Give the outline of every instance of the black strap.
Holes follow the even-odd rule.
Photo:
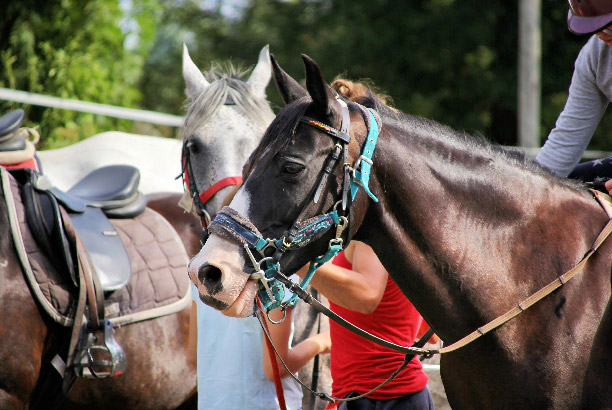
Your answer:
[[[387,379],[371,390],[363,394],[348,398],[338,398],[323,392],[318,392],[306,385],[292,373],[284,362],[273,343],[267,327],[261,310],[256,307],[255,312],[264,333],[269,343],[272,347],[278,359],[285,369],[287,373],[305,388],[317,397],[331,402],[342,401],[352,401],[360,399],[376,391],[381,388],[396,377],[410,362],[416,355],[416,353],[406,353],[402,363]],[[412,345],[413,348],[422,348],[433,334],[433,329],[430,328],[419,340]],[[317,302],[318,306],[325,306],[320,304],[317,299],[311,297],[311,299]],[[310,305],[319,310],[315,303]],[[364,337],[361,333],[354,332]],[[323,313],[327,316],[331,318],[327,313]],[[366,339],[371,340],[367,336]],[[362,332],[369,333],[362,330]],[[351,324],[355,328],[358,328]]]
[[[408,364],[417,354],[431,355],[436,350],[422,350],[423,347],[435,332],[431,327],[419,340],[409,347],[398,345],[376,336],[360,328],[349,322],[328,308],[294,282],[278,271],[276,271],[275,278],[285,285],[287,288],[318,311],[337,323],[354,333],[364,338],[380,345],[405,354],[404,360],[397,370],[384,381],[372,390],[358,396],[347,398],[337,398],[325,393],[315,391],[303,383],[294,375],[290,371],[280,356],[276,348],[272,342],[268,331],[265,325],[261,310],[256,307],[255,312],[266,337],[270,342],[279,360],[287,372],[306,389],[319,398],[333,402],[338,401],[353,401],[364,397],[376,391],[395,378]]]
[[[345,143],[349,143],[351,139],[350,135],[346,132],[334,128],[319,121],[313,119],[305,116],[300,119],[300,121],[313,127],[323,132],[324,132],[333,137],[341,140]]]
[[[286,286],[289,290],[295,294],[301,299],[340,325],[364,338],[380,345],[405,354],[434,354],[438,352],[437,350],[425,350],[420,347],[415,345],[411,346],[402,346],[378,337],[360,328],[349,322],[331,310],[314,298],[297,284],[276,270],[274,277]]]

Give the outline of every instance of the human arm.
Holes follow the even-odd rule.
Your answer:
[[[288,308],[286,319],[279,323],[275,324],[269,321],[266,316],[266,321],[272,341],[279,354],[291,372],[294,373],[298,371],[303,367],[314,357],[318,354],[329,353],[331,346],[331,341],[329,332],[323,332],[306,339],[291,348],[289,345],[289,340],[291,332],[291,320],[293,308]],[[263,348],[263,368],[265,376],[268,380],[273,381],[274,372],[268,349],[266,345],[266,337],[264,333]],[[277,364],[281,377],[288,377],[289,375],[275,356],[273,361]],[[282,313],[278,310],[270,311],[270,317],[276,321],[280,320]]]
[[[611,48],[593,36],[581,51],[576,61],[568,98],[565,106],[547,140],[535,159],[539,164],[551,170],[558,175],[565,177],[575,168],[584,152],[607,106],[609,99],[601,88],[606,87],[612,76],[612,70],[605,68],[606,62],[610,60]]]
[[[347,309],[361,313],[372,313],[378,305],[385,291],[388,278],[388,273],[370,246],[361,242],[352,241],[344,252],[348,259],[352,262],[352,270],[336,266],[329,262],[320,267],[316,272],[310,284],[332,302]],[[306,274],[307,266],[296,273],[302,277]]]

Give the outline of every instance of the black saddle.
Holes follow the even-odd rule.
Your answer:
[[[77,233],[85,247],[103,291],[117,290],[127,284],[131,277],[131,265],[126,251],[116,231],[108,218],[132,218],[143,212],[146,206],[146,198],[137,190],[139,179],[139,170],[130,166],[108,166],[96,170],[87,175],[66,192],[51,186],[49,179],[34,170],[28,169],[11,170],[11,174],[20,182],[22,197],[25,206],[27,222],[40,246],[58,270],[68,273],[77,287],[76,245],[69,242],[65,234],[63,221],[59,208],[59,203],[64,206]]]
[[[146,205],[146,199],[138,190],[140,175],[139,171],[135,167],[124,165],[113,165],[99,168],[89,173],[73,186],[65,192],[53,187],[48,188],[63,205],[72,213],[83,213],[87,207],[100,208],[109,218],[132,218],[143,212]]]
[[[25,137],[16,132],[21,125],[24,119],[25,113],[22,109],[18,109],[0,117],[0,151],[20,151],[25,149],[26,147]]]

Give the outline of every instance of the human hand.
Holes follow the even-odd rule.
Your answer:
[[[610,196],[611,195],[612,197],[612,179],[608,179],[610,180],[606,181],[604,185]]]
[[[320,354],[326,354],[330,353],[331,347],[331,340],[330,333],[331,332],[327,331],[326,332],[322,332],[316,335],[311,337],[312,340],[318,344],[320,348],[319,351]]]

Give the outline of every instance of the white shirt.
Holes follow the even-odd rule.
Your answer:
[[[196,289],[192,284],[192,297],[197,303],[197,371],[198,393],[198,410],[262,410],[279,409],[274,382],[268,381],[263,372],[263,332],[256,317],[240,318],[228,317],[201,302]],[[287,410],[299,410],[302,405],[302,387],[291,377],[284,377],[282,381]],[[289,343],[293,336],[293,324]]]

